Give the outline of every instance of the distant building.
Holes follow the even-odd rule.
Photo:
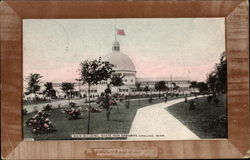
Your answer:
[[[150,92],[157,92],[155,88],[155,84],[160,81],[164,81],[166,85],[169,89],[169,93],[170,91],[174,92],[174,91],[176,92],[185,93],[185,94],[190,92],[190,87],[189,89],[190,84],[190,80],[185,79],[180,77],[175,77],[171,78],[165,77],[161,77],[157,78],[137,78],[137,82],[141,83],[141,88],[146,88],[144,87],[148,86],[150,90]],[[176,86],[176,90],[175,88]]]
[[[190,87],[190,80],[183,78],[176,78],[178,77],[168,78],[165,77],[161,78],[137,78],[136,75],[136,68],[133,62],[129,56],[121,52],[120,51],[120,45],[118,41],[114,41],[112,48],[112,52],[102,57],[102,60],[108,61],[112,64],[114,65],[113,69],[115,73],[119,73],[124,76],[123,81],[124,85],[119,87],[111,86],[111,89],[113,93],[118,93],[122,95],[133,95],[138,93],[137,89],[136,88],[136,83],[141,83],[140,89],[141,87],[142,91],[147,85],[149,89],[148,94],[158,93],[159,92],[155,90],[155,83],[159,82],[160,81],[165,81],[166,85],[169,89],[169,91],[182,93],[186,93],[185,94],[190,92],[189,85]],[[92,86],[90,91],[91,97],[94,97],[101,94],[107,87],[107,81],[101,81],[100,84]],[[78,97],[80,92],[81,96],[87,95],[88,86],[87,85],[83,85],[78,82],[74,83],[74,94]],[[61,89],[61,84],[59,83],[53,83],[53,86],[56,91],[56,95],[61,97],[65,95]],[[177,86],[179,86],[175,90],[173,88]]]

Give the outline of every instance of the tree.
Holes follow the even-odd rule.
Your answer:
[[[89,135],[90,131],[90,92],[90,88],[92,85],[96,85],[100,83],[100,82],[104,80],[107,80],[112,77],[111,76],[114,71],[112,69],[113,65],[111,64],[107,61],[103,61],[102,62],[101,57],[97,60],[89,61],[87,60],[80,63],[80,67],[79,71],[80,71],[81,78],[83,81],[84,84],[85,82],[88,86],[89,105],[88,118],[88,127],[87,132]],[[109,106],[108,106],[105,108],[109,108]],[[108,112],[108,109],[107,110]]]
[[[180,87],[177,85],[175,85],[173,89],[176,90],[178,90]]]
[[[193,89],[193,92],[194,90],[197,86],[197,82],[195,81],[191,81],[190,86],[189,87]]]
[[[165,81],[160,81],[156,83],[155,84],[155,88],[158,92],[159,90],[159,99],[160,97],[160,92],[167,89]]]
[[[199,88],[199,92],[203,93],[204,92],[208,91],[208,87],[206,83],[202,82],[198,82],[197,85],[198,90]]]
[[[207,82],[210,92],[211,90],[214,94],[215,92],[215,87],[216,77],[216,73],[215,72],[211,72],[208,76],[207,78]]]
[[[227,53],[223,52],[220,57],[220,63],[216,65],[217,80],[217,84],[216,84],[218,92],[225,92],[227,89],[227,67],[226,54]]]
[[[171,96],[173,93],[173,91],[176,87],[176,83],[175,82],[171,82]],[[172,86],[173,84],[173,88]]]
[[[70,103],[70,99],[72,95],[72,91],[74,90],[74,83],[67,82],[63,82],[61,85],[61,89],[66,93],[69,99],[69,103]]]
[[[26,89],[29,95],[31,93],[36,94],[36,92],[40,90],[41,86],[39,85],[42,83],[41,80],[42,77],[44,77],[39,74],[35,73],[30,73],[28,77],[25,78],[25,80],[27,83],[27,87]]]
[[[220,93],[220,92],[224,93],[227,89],[227,69],[226,54],[227,53],[223,52],[220,57],[220,62],[216,64],[215,63],[214,70],[210,73],[208,74],[207,79],[207,83],[210,91],[212,91],[214,93]]]
[[[146,96],[147,94],[147,92],[150,91],[149,87],[147,86],[145,86],[143,90],[146,92]]]
[[[118,90],[119,88],[118,87],[124,85],[123,80],[123,79],[125,76],[120,74],[121,73],[116,74],[112,74],[110,85],[111,83],[112,85],[117,87],[117,94],[118,96]],[[117,105],[118,113],[119,111],[119,105]]]
[[[135,83],[137,91],[139,91],[139,102],[138,100],[140,106],[140,93],[141,87],[141,83],[137,82],[136,81],[136,85]]]
[[[165,91],[168,91],[169,89],[170,88],[166,85]]]
[[[53,91],[54,91],[53,87],[52,82],[47,82],[44,84],[45,88],[44,93],[46,93],[51,99],[52,95]]]
[[[118,92],[118,87],[124,85],[123,80],[123,79],[125,76],[120,74],[121,73],[116,74],[112,74],[110,85],[111,83],[112,85],[117,87],[117,94]]]

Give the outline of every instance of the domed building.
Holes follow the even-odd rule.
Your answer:
[[[133,62],[129,56],[121,52],[120,51],[120,44],[118,41],[114,41],[113,45],[112,46],[112,52],[106,55],[102,58],[105,61],[107,61],[114,65],[113,69],[115,72],[115,74],[122,74],[120,75],[124,76],[123,81],[124,85],[120,86],[111,86],[111,88],[112,92],[121,94],[126,95],[127,95],[130,93],[135,91],[136,72],[136,68]],[[107,84],[107,82],[101,82],[101,84]],[[103,92],[103,91],[104,90],[100,91]]]
[[[110,86],[112,93],[118,93],[122,95],[127,95],[131,93],[136,91],[135,80],[136,82],[136,68],[133,62],[129,56],[121,52],[120,51],[120,45],[118,41],[114,41],[113,45],[112,46],[112,52],[107,54],[103,57],[102,58],[103,61],[107,61],[111,63],[110,64],[114,65],[113,69],[115,72],[115,74],[120,74],[124,76],[123,81],[124,85],[120,86]],[[98,95],[99,95],[103,92],[104,92],[107,87],[108,86],[107,81],[101,81],[100,84],[92,86],[90,91],[91,93],[91,97]],[[82,95],[87,94],[87,87],[88,86],[84,85],[81,88],[81,93]]]
[[[160,81],[165,81],[166,86],[172,90],[173,90],[174,86],[178,86],[178,90],[176,91],[183,93],[189,93],[190,91],[190,80],[187,79],[182,77],[170,77],[147,78],[145,77],[137,78],[136,75],[136,68],[133,62],[129,56],[121,52],[120,51],[120,44],[119,42],[115,40],[112,46],[112,52],[107,54],[101,58],[103,61],[107,61],[114,65],[113,70],[116,72],[113,74],[120,74],[125,77],[123,77],[123,81],[124,85],[120,86],[114,86],[110,85],[110,87],[112,91],[112,93],[118,93],[122,95],[131,95],[138,94],[138,90],[137,92],[135,83],[140,83],[140,85],[141,91],[148,87],[148,91],[147,94],[158,94],[158,92],[155,88],[155,84]],[[108,82],[106,81],[102,81],[97,85],[95,85],[91,86],[90,91],[90,97],[94,98],[95,97],[101,94],[108,86]],[[79,83],[75,83],[75,89],[76,95],[80,95],[82,96],[87,95],[88,88],[87,84],[83,85],[78,82]],[[63,91],[60,91],[60,85],[58,84],[53,84],[54,88],[59,91],[63,93]],[[59,95],[61,94],[56,94]]]
[[[114,67],[113,69],[118,72],[125,72],[123,71],[135,73],[136,71],[136,70],[135,66],[133,62],[128,55],[124,54],[125,53],[120,52],[120,45],[118,41],[116,41],[113,43],[112,52],[108,54],[103,57],[103,60],[109,61],[110,63],[114,65]]]
[[[129,56],[121,52],[120,51],[120,45],[118,41],[115,41],[113,44],[112,48],[112,52],[103,57],[103,60],[106,61],[107,61],[114,65],[113,69],[115,72],[116,73],[120,74],[124,76],[123,81],[123,82],[125,85],[129,85],[131,86],[135,85],[136,75],[136,70],[135,66],[133,62]]]

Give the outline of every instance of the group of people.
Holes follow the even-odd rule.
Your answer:
[[[40,110],[37,114],[30,118],[26,121],[25,125],[31,128],[32,128],[32,133],[38,134],[42,134],[51,132],[56,131],[55,127],[53,126],[51,121],[48,117],[50,116],[50,114],[45,112],[45,111]]]

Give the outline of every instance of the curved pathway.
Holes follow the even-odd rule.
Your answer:
[[[191,139],[189,140],[201,139],[196,135],[178,120],[169,113],[165,108],[166,108],[177,103],[183,102],[184,98],[168,101],[166,104],[165,102],[152,105],[138,109],[130,130],[128,140],[184,140]],[[189,97],[188,100],[193,99],[195,98],[193,97]]]

